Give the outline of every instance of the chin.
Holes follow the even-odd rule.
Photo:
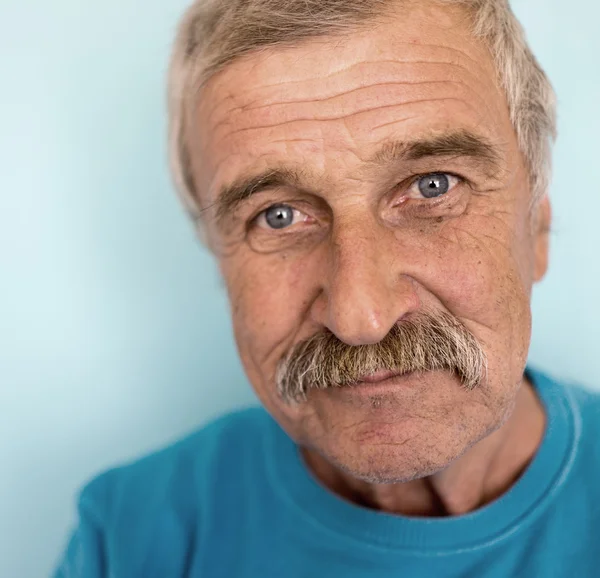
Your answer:
[[[361,448],[355,455],[347,454],[336,456],[325,456],[330,462],[345,473],[365,482],[379,484],[405,483],[413,480],[430,476],[444,470],[469,449],[470,445],[461,447],[441,448],[424,451],[417,448],[411,448],[411,444],[407,444],[401,449],[396,449],[392,447],[383,447]]]
[[[374,428],[372,423],[367,429],[356,430],[350,435],[318,440],[321,447],[314,447],[329,463],[351,476],[364,482],[382,484],[403,483],[433,475],[446,469],[473,446],[496,429],[496,424],[482,423],[434,423],[417,420],[411,423],[380,424]]]

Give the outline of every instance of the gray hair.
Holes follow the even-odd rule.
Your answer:
[[[178,191],[190,215],[197,220],[201,214],[192,174],[188,141],[186,131],[201,88],[211,77],[237,58],[262,48],[280,45],[293,45],[307,39],[351,31],[362,23],[383,16],[397,0],[195,0],[183,17],[175,42],[169,73],[169,135],[171,167]],[[506,0],[436,0],[441,3],[465,6],[471,18],[474,36],[483,40],[491,52],[496,67],[498,81],[506,96],[512,123],[529,170],[531,188],[534,202],[546,194],[550,181],[552,166],[552,147],[556,134],[556,99],[550,82],[527,44],[525,34]]]

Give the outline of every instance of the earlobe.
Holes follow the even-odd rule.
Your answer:
[[[536,210],[537,214],[535,218],[534,235],[534,282],[539,282],[545,275],[548,269],[549,255],[549,238],[551,226],[552,214],[550,201],[548,195],[545,195],[539,202]]]

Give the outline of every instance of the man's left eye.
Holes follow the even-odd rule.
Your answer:
[[[439,197],[446,194],[456,186],[460,181],[459,177],[446,173],[431,173],[420,177],[413,183],[410,189],[411,195],[415,198],[425,198],[429,199]]]

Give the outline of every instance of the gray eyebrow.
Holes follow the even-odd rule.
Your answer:
[[[218,195],[216,203],[216,216],[218,220],[222,219],[227,213],[235,208],[238,204],[259,192],[270,189],[281,187],[301,188],[302,178],[298,171],[286,168],[279,169],[269,169],[258,174],[247,177],[243,177],[226,186],[222,187]]]
[[[491,173],[499,172],[502,157],[499,150],[485,138],[469,131],[460,130],[411,141],[392,141],[384,143],[367,163],[381,166],[433,157],[467,157],[479,161],[487,167]],[[219,221],[240,203],[257,193],[274,188],[286,187],[298,189],[306,189],[305,174],[295,169],[283,168],[268,169],[255,175],[241,177],[230,184],[223,186],[218,193],[216,203],[216,216]]]
[[[386,142],[371,159],[372,164],[385,165],[396,162],[411,160],[419,160],[430,157],[468,157],[484,163],[491,171],[496,172],[500,169],[502,156],[499,150],[486,138],[466,130],[459,130],[409,142],[399,141]]]

